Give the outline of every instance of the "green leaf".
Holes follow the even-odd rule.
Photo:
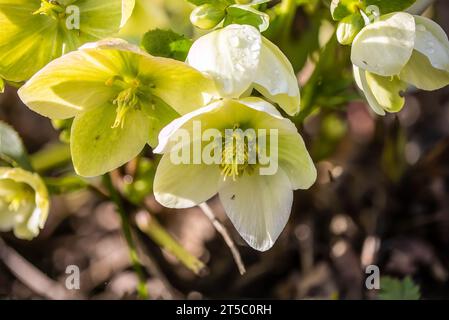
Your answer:
[[[220,5],[230,5],[236,2],[232,0],[186,0],[189,2],[195,5],[196,6],[200,6],[205,4]]]
[[[234,5],[227,8],[227,14],[224,22],[224,26],[232,24],[236,24],[249,25],[254,26],[262,32],[268,29],[269,23],[269,16],[265,13],[259,11],[255,9],[250,6],[244,5]]]
[[[360,5],[360,1],[356,0],[332,0],[331,6],[330,7],[332,16],[334,20],[339,21],[348,16],[356,12]]]
[[[4,122],[0,121],[0,159],[14,167],[20,167],[27,170],[32,170],[28,157],[28,155],[21,139],[18,133],[10,126]]]
[[[188,53],[193,42],[189,39],[182,35],[176,33],[170,30],[155,29],[148,32],[144,35],[141,44],[144,49],[151,55],[175,59],[181,61],[185,61]]]
[[[416,285],[410,277],[407,277],[401,281],[401,280],[389,277],[381,277],[381,290],[378,297],[382,300],[418,300],[421,298],[420,287]]]
[[[416,2],[416,0],[394,0],[396,1],[388,0],[365,0],[365,7],[367,7],[371,5],[376,6],[380,9],[380,14],[383,15],[393,12],[397,12],[402,11],[408,8]]]

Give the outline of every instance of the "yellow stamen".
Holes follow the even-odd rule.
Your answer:
[[[120,76],[114,76],[106,81],[105,84],[110,87],[115,86],[122,90],[113,101],[113,105],[117,105],[116,111],[117,115],[112,128],[124,128],[125,120],[127,113],[133,109],[138,109],[140,106],[140,102],[138,96],[139,89],[140,83],[137,79],[129,80],[130,81],[125,80]]]
[[[249,165],[249,149],[248,145],[244,140],[244,136],[239,132],[233,132],[231,139],[226,140],[223,144],[222,157],[222,161],[220,166],[222,169],[221,173],[223,176],[224,181],[226,181],[227,177],[232,177],[233,181],[236,181],[237,177],[242,176],[245,171],[248,173],[252,173],[252,168],[250,163]],[[238,126],[234,126],[234,129],[238,128]]]
[[[32,14],[34,15],[43,14],[51,17],[57,19],[65,16],[65,11],[63,7],[55,0],[42,0],[41,3],[41,7]]]

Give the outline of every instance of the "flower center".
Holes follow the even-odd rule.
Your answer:
[[[54,0],[41,0],[41,7],[33,13],[34,15],[41,14],[46,15],[55,19],[57,19],[65,17],[65,10],[64,8],[58,1]]]
[[[0,197],[0,204],[5,205],[10,211],[17,212],[23,207],[27,206],[29,203],[33,202],[34,192],[27,186],[14,183],[12,185],[7,187],[7,190]]]
[[[125,123],[125,119],[128,112],[134,109],[140,109],[140,102],[138,96],[140,90],[141,84],[138,79],[125,79],[120,76],[115,76],[106,81],[106,86],[113,86],[118,88],[121,90],[113,101],[113,104],[117,106],[116,111],[116,118],[112,127],[113,128],[123,128]]]
[[[220,168],[222,169],[221,173],[226,181],[227,177],[231,177],[235,182],[237,177],[242,176],[244,172],[251,174],[253,173],[256,163],[258,146],[255,135],[250,132],[244,132],[239,128],[239,124],[235,124],[233,130],[226,132],[222,147],[222,154]]]

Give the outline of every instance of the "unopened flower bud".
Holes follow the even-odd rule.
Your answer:
[[[364,26],[364,21],[360,14],[353,14],[342,19],[338,26],[336,34],[337,36],[338,42],[344,45],[350,45],[353,41],[356,36]]]
[[[190,19],[192,24],[201,29],[211,29],[218,25],[225,17],[225,12],[223,8],[220,8],[210,4],[204,4],[194,9],[191,14]]]

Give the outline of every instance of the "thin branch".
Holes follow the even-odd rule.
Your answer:
[[[174,288],[159,266],[149,252],[145,250],[145,246],[137,236],[136,241],[137,247],[141,257],[142,257],[142,261],[143,265],[149,273],[153,275],[161,281],[170,295],[172,296],[166,298],[173,299],[181,299],[186,298],[175,288]]]
[[[138,294],[141,299],[148,299],[148,292],[146,284],[146,278],[144,274],[142,266],[140,262],[135,242],[133,238],[131,227],[128,215],[125,210],[123,204],[122,200],[118,192],[113,185],[111,179],[110,175],[107,174],[103,176],[103,180],[104,184],[108,190],[110,195],[110,199],[115,203],[117,212],[120,216],[122,225],[122,230],[128,246],[131,262],[135,271],[139,281],[137,289]]]
[[[407,11],[412,14],[419,15],[423,14],[435,1],[436,0],[419,0],[414,3]]]
[[[236,246],[225,227],[218,221],[212,210],[207,203],[203,203],[198,206],[203,212],[210,220],[217,231],[223,238],[225,242],[230,249],[233,257],[241,275],[243,275],[247,272],[243,262],[240,254]]]
[[[24,284],[33,291],[42,297],[53,300],[85,299],[85,297],[78,293],[74,292],[68,290],[58,282],[51,279],[43,273],[28,261],[12,248],[10,247],[0,238],[0,258],[2,261],[15,276]]]
[[[158,222],[156,218],[149,213],[149,210],[138,212],[134,220],[137,227],[163,249],[170,253],[174,256],[186,267],[197,275],[200,275],[205,269],[205,265],[199,260],[185,249],[181,244],[173,238],[167,230]]]

